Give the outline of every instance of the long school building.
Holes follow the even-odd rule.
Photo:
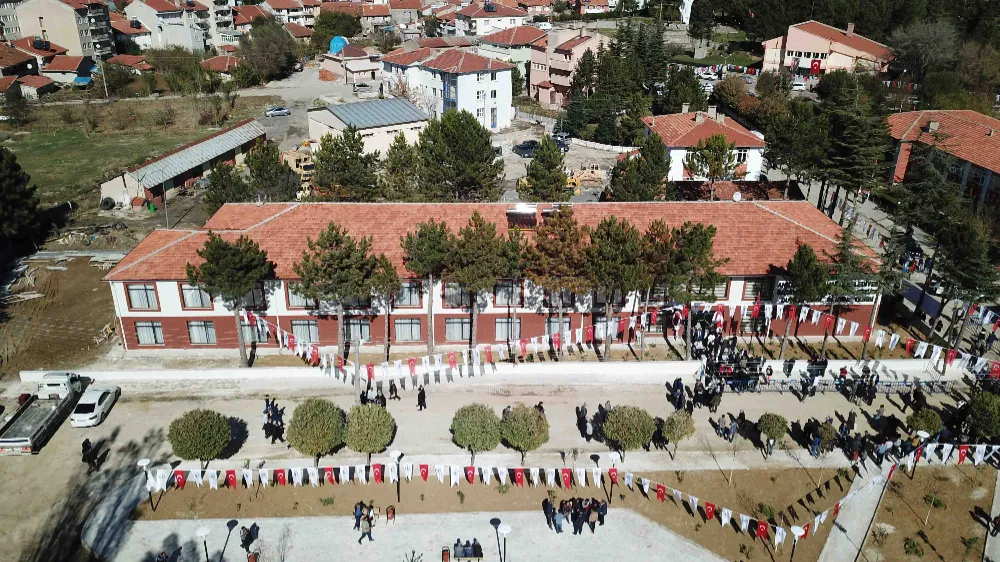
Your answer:
[[[275,264],[275,279],[263,282],[245,298],[245,308],[295,337],[296,341],[328,346],[337,344],[337,317],[332,307],[297,296],[293,264],[300,261],[308,239],[314,239],[333,221],[357,237],[371,237],[374,254],[384,254],[394,263],[404,282],[388,304],[373,298],[350,302],[346,321],[351,334],[375,346],[388,341],[395,347],[424,348],[428,337],[427,306],[433,299],[435,344],[466,346],[471,336],[470,295],[456,284],[437,282],[431,287],[405,270],[400,240],[420,223],[432,219],[445,222],[456,234],[476,211],[503,231],[519,228],[530,242],[532,230],[553,210],[553,204],[523,205],[485,203],[453,204],[252,203],[224,205],[201,230],[155,230],[104,277],[110,287],[125,349],[234,349],[237,345],[236,325],[231,309],[187,281],[186,265],[201,263],[196,253],[204,244],[210,230],[231,241],[244,234],[257,242]],[[750,329],[752,305],[760,297],[762,314],[758,324],[777,334],[783,333],[785,319],[776,317],[780,305],[790,302],[780,275],[801,242],[811,245],[820,257],[833,250],[840,228],[807,202],[760,202],[574,203],[574,214],[581,225],[594,226],[611,215],[628,220],[642,232],[657,218],[674,227],[689,222],[715,225],[714,255],[729,261],[718,270],[725,278],[705,304],[721,305],[726,330]],[[558,329],[557,311],[549,306],[549,295],[529,281],[509,279],[478,295],[478,343],[497,343],[584,328],[603,321],[605,296],[593,293],[567,295],[563,329]],[[659,311],[653,332],[672,331],[675,305],[660,290],[654,290],[649,309]],[[617,318],[636,316],[643,312],[643,294],[612,295],[612,314]],[[875,295],[860,299],[839,317],[864,326],[868,322]],[[278,347],[273,335],[244,324],[246,338],[264,352]],[[823,324],[807,320],[795,328],[800,336],[823,335]],[[714,313],[697,313],[694,319],[708,322]],[[829,310],[823,303],[810,303],[811,310]],[[385,314],[389,314],[389,333],[385,329]]]

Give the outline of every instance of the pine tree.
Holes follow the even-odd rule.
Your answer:
[[[383,172],[380,179],[381,198],[386,201],[395,202],[415,201],[419,199],[419,190],[416,172],[419,160],[416,146],[408,143],[405,137],[401,131],[395,138],[387,151],[383,165]]]
[[[874,329],[877,318],[876,313],[882,306],[886,306],[893,310],[896,303],[896,298],[902,295],[905,288],[904,281],[905,277],[900,266],[903,261],[906,251],[906,241],[904,231],[897,227],[898,221],[893,217],[889,234],[885,241],[879,261],[878,271],[872,279],[876,287],[876,300],[872,308],[868,326]],[[870,340],[866,340],[863,345],[862,360],[866,360],[869,347]]]
[[[611,307],[618,293],[624,298],[630,291],[637,291],[649,285],[648,277],[641,264],[642,248],[641,237],[637,229],[626,220],[613,216],[602,219],[596,228],[586,230],[590,238],[590,244],[584,248],[586,277],[591,287],[603,297],[605,302],[604,319],[611,319]],[[611,338],[610,334],[605,338],[603,355],[606,360],[610,352]]]
[[[819,260],[811,246],[803,243],[799,245],[793,257],[786,266],[788,286],[788,291],[791,295],[791,302],[800,306],[821,300],[827,293],[826,285],[827,269]],[[783,359],[793,318],[787,317],[784,332],[778,359]]]
[[[283,162],[277,145],[272,142],[268,141],[253,147],[247,155],[244,163],[248,169],[250,178],[249,185],[253,193],[266,200],[273,201],[294,201],[299,190],[301,181],[298,175],[294,172]]]
[[[245,202],[252,201],[255,195],[255,191],[231,165],[220,161],[214,168],[209,178],[209,184],[204,197],[204,203],[210,216],[214,214],[226,203]]]
[[[663,93],[654,99],[653,108],[654,115],[679,113],[685,103],[689,104],[689,111],[706,111],[708,106],[706,95],[692,67],[684,67],[682,68],[670,68],[667,73],[667,80]]]
[[[301,281],[295,291],[298,295],[324,303],[334,304],[338,321],[338,353],[345,357],[345,340],[347,329],[344,301],[372,296],[372,279],[378,264],[371,252],[371,238],[356,240],[343,228],[331,221],[315,241],[307,238],[307,250],[303,250],[301,260],[292,266]]]
[[[420,134],[420,141],[417,147],[420,160],[419,179],[423,197],[449,201],[494,201],[498,199],[502,190],[503,162],[495,156],[490,133],[469,112],[448,110],[439,120],[431,120]]]
[[[525,79],[519,64],[514,64],[511,73],[511,93],[514,98],[518,97],[524,94],[525,84]]]
[[[707,178],[710,182],[710,201],[714,201],[714,186],[717,181],[731,179],[737,166],[735,151],[735,143],[729,143],[724,134],[714,134],[707,139],[699,139],[696,146],[689,152],[683,166],[698,176]]]
[[[594,140],[599,143],[611,145],[619,145],[617,118],[617,111],[614,105],[605,105],[600,109],[597,126],[594,133]]]
[[[315,182],[325,192],[325,198],[336,201],[365,202],[375,201],[377,196],[377,172],[379,161],[379,152],[365,153],[364,142],[358,130],[352,126],[348,126],[341,135],[334,137],[328,133],[320,139],[320,146],[315,157]]]
[[[440,281],[448,268],[454,243],[454,236],[444,222],[435,222],[432,218],[429,222],[417,224],[417,231],[400,238],[400,243],[404,253],[404,265],[409,272],[420,278],[426,279],[426,292],[428,300],[427,325],[427,347],[428,355],[433,354],[435,342],[433,300],[436,280]]]
[[[583,91],[578,87],[571,89],[569,101],[565,115],[561,123],[560,129],[565,132],[574,137],[582,138],[589,122],[588,118],[587,105]]]
[[[38,211],[38,199],[36,195],[36,187],[30,184],[31,178],[21,167],[17,161],[16,155],[6,147],[0,147],[0,246],[6,246],[12,241],[28,233],[29,228],[35,222]]]
[[[874,264],[862,251],[863,245],[857,239],[853,231],[857,218],[856,214],[848,224],[839,232],[833,254],[825,253],[830,262],[829,267],[830,280],[827,286],[830,303],[830,314],[836,319],[843,310],[850,309],[855,299],[863,294],[856,283],[871,278],[874,274]],[[822,359],[826,357],[826,349],[830,330],[826,328],[820,354]]]
[[[532,161],[527,165],[526,186],[524,192],[519,194],[524,200],[553,202],[566,201],[569,194],[566,188],[567,177],[563,168],[563,154],[551,137],[546,135],[542,140],[538,148],[534,151]]]
[[[2,113],[13,125],[18,126],[28,122],[31,116],[31,108],[24,97],[19,85],[15,83],[10,86],[4,94],[4,99],[2,107]]]
[[[672,230],[661,219],[656,219],[649,226],[642,240],[642,256],[641,260],[648,282],[643,303],[643,313],[648,312],[649,304],[653,289],[663,288],[662,300],[669,301],[673,298],[670,288],[673,258],[676,248]],[[640,349],[640,360],[644,359],[645,338],[642,338]]]
[[[370,281],[371,293],[375,295],[379,302],[383,311],[384,325],[384,352],[385,360],[389,361],[390,339],[390,314],[392,306],[392,298],[395,292],[401,288],[401,279],[395,267],[383,253],[377,257],[376,266]]]
[[[647,136],[641,146],[639,155],[618,162],[612,170],[612,176],[609,187],[611,198],[616,201],[651,201],[664,194],[664,181],[669,170],[669,159],[666,149],[658,135],[652,134]]]
[[[676,302],[685,302],[692,311],[691,304],[696,299],[714,299],[714,289],[725,278],[715,270],[727,263],[728,259],[715,259],[713,250],[716,231],[715,226],[698,223],[685,222],[681,227],[673,229],[672,236],[675,250],[672,254],[667,277],[668,292]],[[693,314],[689,312],[687,316],[686,339],[686,358],[690,359],[691,342],[690,337]]]
[[[595,86],[595,76],[597,65],[597,60],[593,51],[589,48],[584,51],[577,63],[574,74],[571,81],[571,90],[578,90],[582,93],[584,97],[588,97],[593,93]]]
[[[202,261],[199,265],[187,264],[186,271],[189,283],[196,285],[213,297],[219,297],[234,316],[240,354],[241,367],[248,367],[248,362],[240,312],[246,296],[264,280],[273,276],[274,265],[268,258],[266,251],[260,249],[257,243],[245,236],[240,236],[234,243],[230,243],[209,230],[207,241],[197,254]]]
[[[940,256],[938,269],[947,286],[945,297],[951,300],[960,299],[963,303],[992,302],[998,293],[997,284],[1000,278],[990,258],[992,243],[992,234],[986,223],[976,216],[965,215],[954,219],[953,227],[941,234]],[[952,347],[958,347],[962,335],[970,314],[959,315],[965,310],[964,306],[952,307],[952,317],[947,340]]]
[[[445,280],[456,283],[469,293],[470,298],[472,327],[469,348],[473,349],[478,343],[478,323],[479,295],[485,291],[492,290],[509,265],[504,261],[503,250],[504,240],[498,235],[496,224],[486,221],[476,210],[467,225],[461,229],[454,241],[447,271],[444,276]]]

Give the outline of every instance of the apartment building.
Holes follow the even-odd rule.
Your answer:
[[[453,13],[455,17],[455,27],[457,35],[470,35],[485,36],[506,29],[519,26],[523,26],[528,15],[526,11],[519,8],[490,2],[480,4],[473,3]]]
[[[850,23],[845,31],[819,22],[811,20],[789,26],[786,34],[763,42],[765,56],[762,67],[764,71],[776,71],[783,68],[798,76],[817,76],[836,70],[885,72],[893,57],[890,47],[854,33],[854,24]]]
[[[595,32],[591,33],[584,27],[575,29],[569,28],[552,29],[547,36],[530,44],[531,51],[529,81],[529,95],[545,108],[558,109],[564,106],[568,101],[573,73],[580,58],[588,49],[596,53],[600,45],[608,44],[609,39],[603,35]]]
[[[178,46],[192,52],[204,52],[211,29],[210,12],[208,7],[194,0],[135,0],[125,8],[126,16],[139,21],[145,27],[151,31],[150,43],[152,48],[164,48]]]
[[[527,76],[530,64],[531,54],[531,45],[546,36],[546,32],[531,26],[518,26],[496,32],[492,34],[479,38],[480,43],[476,49],[477,54],[495,59],[509,62],[520,67],[521,77]]]
[[[35,37],[63,46],[69,55],[97,58],[107,58],[115,53],[108,6],[100,0],[24,0],[15,9],[20,35],[24,37]]]
[[[121,51],[120,47],[128,41],[134,42],[139,48],[144,50],[151,47],[151,32],[139,20],[129,18],[118,12],[111,12],[110,14],[113,31],[114,41]]]
[[[260,4],[261,8],[271,14],[278,23],[292,23],[311,28],[313,27],[315,18],[312,7],[306,7],[298,0],[266,0]]]

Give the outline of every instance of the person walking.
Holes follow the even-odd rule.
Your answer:
[[[998,515],[992,519],[992,525],[991,536],[995,537],[1000,531],[1000,515]]]
[[[588,526],[589,526],[593,535],[595,533],[595,529],[598,521],[598,511],[597,506],[591,505],[587,519]]]
[[[83,442],[81,447],[82,461],[88,465],[87,475],[99,470],[96,460],[96,453],[89,439],[85,439]]]
[[[553,506],[550,500],[547,497],[543,500],[542,505],[543,511],[545,516],[547,525],[550,530],[553,528],[553,519],[554,511]]]
[[[353,530],[359,530],[360,528],[361,519],[364,514],[364,503],[360,501],[355,505],[354,512],[355,524]]]
[[[394,380],[391,380],[389,390],[389,400],[401,400],[401,399],[398,393],[398,389],[396,384]]]
[[[361,535],[358,540],[359,546],[362,542],[362,539],[367,535],[369,542],[373,542],[372,531],[372,520],[368,517],[364,517],[361,521]]]
[[[553,516],[553,522],[556,534],[559,534],[563,532],[562,526],[564,521],[564,517],[562,513],[557,511]]]
[[[605,518],[607,514],[608,510],[608,506],[606,501],[602,500],[599,505],[598,510],[598,521],[600,526],[603,526],[605,522]]]
[[[418,411],[425,410],[427,408],[426,401],[426,395],[424,387],[422,385],[418,388],[417,401]]]

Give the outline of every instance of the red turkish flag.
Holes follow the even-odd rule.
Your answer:
[[[824,315],[824,326],[825,330],[829,330],[831,328],[834,319],[833,316],[826,314],[828,315]]]
[[[571,486],[572,477],[571,473],[571,469],[567,468],[563,468],[561,471],[561,476],[564,489],[569,489]]]
[[[706,517],[709,520],[715,519],[714,518],[716,507],[713,503],[709,502],[705,502],[705,506],[704,506]]]
[[[872,331],[872,327],[870,326],[866,326],[863,332],[863,342],[868,342],[870,338]]]
[[[905,349],[906,353],[908,356],[912,354],[912,349],[915,342],[916,341],[912,338],[907,338],[906,344],[905,345]]]
[[[1000,378],[1000,362],[994,361],[991,364],[989,374],[990,378],[995,379]]]
[[[923,446],[916,448],[915,455],[915,464],[918,463],[922,455],[923,447]]]
[[[806,523],[803,527],[804,533],[802,537],[803,538],[807,538],[809,534],[811,523]]]
[[[414,358],[408,358],[407,361],[408,366],[410,374],[415,376],[417,374],[416,371],[416,359]]]
[[[835,505],[833,509],[833,513],[835,517],[839,514],[840,504],[842,502],[838,501]]]
[[[311,351],[311,362],[315,365],[319,364],[320,358],[319,349],[317,345],[313,345]]]
[[[373,464],[372,467],[373,478],[376,483],[383,483],[383,465],[379,464]]]
[[[277,469],[275,472],[275,478],[278,484],[282,486],[285,486],[287,482],[286,469]]]
[[[373,379],[374,375],[374,364],[366,364],[366,367],[367,377],[370,382]]]
[[[475,466],[466,466],[465,469],[465,474],[467,479],[470,483],[474,484],[475,480]]]
[[[426,464],[423,464],[419,465],[419,471],[421,478],[425,481],[427,481],[428,476],[429,472],[429,466]]]
[[[174,470],[174,481],[176,487],[183,490],[186,482],[185,472],[182,470]]]
[[[996,332],[999,327],[1000,329],[1000,319],[999,319],[994,323],[993,330],[991,331]]]
[[[251,311],[247,311],[247,314],[248,324],[253,327],[256,325],[256,319],[254,313]]]
[[[343,357],[339,353],[336,357],[336,367],[338,371],[343,371],[344,361]]]
[[[977,304],[974,303],[970,305],[969,311],[969,315],[972,316],[975,312],[977,309]]]
[[[617,334],[624,334],[627,329],[628,325],[628,321],[625,317],[618,320],[617,329]]]
[[[524,487],[524,472],[523,468],[514,468],[514,481],[517,486]]]
[[[664,485],[658,483],[656,486],[656,496],[659,501],[664,502],[666,494],[666,489]]]
[[[757,523],[756,536],[758,538],[763,538],[767,537],[768,532],[769,528],[769,524],[765,521],[759,519]]]
[[[456,356],[455,352],[449,352],[448,357],[448,362],[449,366],[451,369],[455,369],[457,364]]]
[[[751,317],[755,319],[759,317],[760,313],[760,295],[758,294],[755,302],[751,309]]]
[[[683,305],[681,310],[682,312],[682,316],[685,320],[688,316],[689,312],[689,308],[687,304]]]
[[[486,362],[489,363],[493,363],[493,358],[492,347],[490,346],[486,346],[485,349]]]
[[[787,308],[787,313],[786,318],[790,320],[794,318],[796,315],[796,307],[794,304],[790,304]]]
[[[522,356],[526,356],[527,354],[527,339],[522,338],[519,342],[519,345]]]
[[[954,349],[949,349],[946,354],[945,361],[946,366],[951,364],[957,356],[958,351]]]
[[[594,338],[594,326],[593,325],[585,327],[585,343],[592,343]]]
[[[612,483],[617,484],[618,482],[618,470],[616,467],[612,467],[608,469],[608,473]]]
[[[332,485],[336,484],[335,476],[334,473],[334,469],[331,467],[327,467],[323,469],[325,478],[328,483]]]
[[[897,464],[893,464],[890,468],[889,472],[887,476],[887,481],[891,480],[891,478],[898,467],[898,462]]]
[[[558,350],[561,349],[561,336],[559,333],[555,333],[552,337],[554,347]]]
[[[969,446],[967,445],[960,445],[958,448],[958,464],[963,464],[967,457]]]
[[[650,320],[651,324],[655,326],[657,323],[658,314],[658,310],[653,309],[650,313]]]
[[[234,470],[226,470],[226,479],[227,485],[231,488],[235,490],[238,488],[237,482],[236,471]]]
[[[812,59],[810,63],[810,74],[817,75],[821,73],[821,59]]]
[[[293,349],[295,347],[295,343],[296,339],[294,335],[289,333],[288,338],[288,347],[289,349]]]

